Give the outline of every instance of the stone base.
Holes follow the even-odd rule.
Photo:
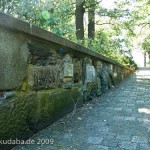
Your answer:
[[[49,91],[43,91],[31,94],[28,94],[14,97],[9,99],[5,99],[5,100],[0,106],[0,140],[4,140],[15,139],[26,139],[30,137],[35,133],[41,130],[59,119],[72,111],[76,102],[78,107],[82,106],[82,96],[80,96],[80,93],[77,87],[69,90],[64,89]],[[0,145],[0,149],[6,150],[9,149],[15,145]]]

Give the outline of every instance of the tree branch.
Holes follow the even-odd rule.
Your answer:
[[[142,23],[136,24],[138,26],[145,25],[145,26],[149,24],[150,24],[150,22],[146,22]]]
[[[115,25],[116,24],[112,23],[111,22],[113,18],[112,18],[108,21],[110,22],[107,22],[99,24],[98,23],[95,25],[107,25],[107,24],[115,26]]]
[[[141,35],[142,31],[145,26],[150,25],[150,23],[142,23],[138,25],[144,25],[141,27],[140,34],[139,32],[138,36]]]
[[[112,25],[116,25],[108,22],[107,23],[95,24],[98,25],[108,25],[106,24]]]

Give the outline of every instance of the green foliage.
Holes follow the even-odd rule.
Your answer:
[[[33,24],[40,27],[53,32],[59,35],[63,36],[67,36],[67,34],[71,33],[73,28],[74,28],[73,24],[71,23],[75,9],[72,3],[75,1],[71,0],[65,0],[61,2],[57,0],[32,0],[8,1],[6,0],[5,3],[5,7],[3,12],[10,14],[16,17],[25,21]],[[0,9],[2,12],[3,8],[2,5],[0,5]],[[13,6],[12,4],[13,2]],[[9,11],[8,9],[9,7]]]
[[[50,20],[50,13],[47,11],[43,11],[41,14],[42,18],[46,20],[46,21],[49,20]]]
[[[143,49],[149,54],[150,54],[150,36],[147,36],[144,40],[144,42],[142,44]]]
[[[101,54],[119,62],[128,65],[131,63],[131,58],[133,57],[127,55],[131,55],[132,44],[131,43],[131,37],[135,37],[134,26],[136,20],[146,17],[142,15],[138,15],[135,10],[131,15],[131,11],[126,7],[130,5],[130,1],[126,0],[116,1],[116,5],[114,9],[110,9],[102,8],[99,0],[87,0],[84,7],[87,12],[89,8],[93,8],[96,10],[95,14],[97,15],[96,18],[101,18],[96,20],[96,30],[94,39],[88,39],[87,34],[87,28],[85,23],[85,39],[81,41],[76,39],[75,20],[75,4],[76,0],[0,0],[0,9],[2,12],[10,14],[18,18],[35,25],[64,37],[93,50]],[[141,9],[144,13],[149,8],[147,7]],[[125,31],[126,35],[123,35]]]

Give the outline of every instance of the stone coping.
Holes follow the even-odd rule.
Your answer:
[[[1,12],[0,13],[0,27],[15,31],[16,32],[21,32],[30,36],[36,37],[44,40],[52,42],[56,44],[57,44],[70,48],[75,51],[81,52],[82,53],[87,54],[91,56],[106,62],[109,63],[113,64],[126,69],[133,71],[133,70],[121,64],[116,61],[110,59],[89,49],[84,47],[69,40],[55,34],[51,32],[47,31],[35,26],[18,19],[15,18],[9,15],[5,14]]]

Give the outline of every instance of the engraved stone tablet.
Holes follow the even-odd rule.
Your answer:
[[[35,67],[31,67],[29,73],[30,73],[29,76],[29,85],[31,89],[35,89],[37,90],[44,89],[55,88],[56,84],[56,74],[57,70],[52,66],[33,66]]]
[[[94,66],[91,65],[87,65],[86,68],[86,81],[89,82],[94,82],[96,75]]]
[[[65,63],[64,66],[64,77],[73,77],[73,64],[69,63]]]

